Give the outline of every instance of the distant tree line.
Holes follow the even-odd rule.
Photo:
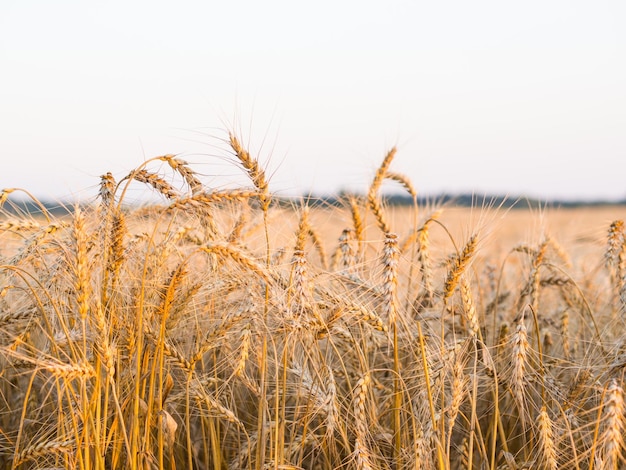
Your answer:
[[[552,207],[574,208],[581,207],[597,207],[621,205],[626,205],[626,198],[617,201],[599,200],[576,200],[542,199],[513,196],[491,195],[461,194],[456,195],[442,193],[438,195],[419,196],[415,202],[411,196],[400,194],[390,194],[382,197],[384,203],[390,206],[412,206],[416,201],[418,205],[434,204],[457,207],[469,207],[484,206],[520,209]],[[349,194],[345,193],[335,196],[306,196],[304,200],[317,201],[331,206],[344,205]],[[293,204],[293,198],[284,198],[284,203]],[[356,197],[364,197],[355,194]]]

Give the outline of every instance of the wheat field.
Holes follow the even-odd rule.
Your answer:
[[[251,184],[237,189],[208,189],[190,165],[172,154],[148,160],[122,177],[105,174],[92,204],[75,207],[69,216],[31,215],[14,208],[11,195],[22,191],[8,188],[0,196],[0,468],[154,469],[599,469],[624,468],[625,409],[623,383],[626,352],[624,321],[626,306],[626,208],[505,210],[483,202],[470,209],[418,204],[413,183],[394,168],[395,149],[387,153],[363,196],[348,196],[337,206],[314,201],[279,203],[258,160],[231,134],[227,140],[234,161],[247,175]],[[411,207],[388,207],[381,195],[381,186],[400,188],[416,200]],[[139,190],[160,195],[161,204],[128,205],[128,194]]]

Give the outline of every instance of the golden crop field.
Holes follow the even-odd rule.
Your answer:
[[[437,206],[387,207],[380,195],[381,184],[394,184],[415,196],[410,180],[393,169],[394,150],[385,157],[364,197],[346,198],[340,206],[275,203],[264,171],[232,135],[230,143],[235,159],[251,179],[249,188],[208,190],[188,164],[172,155],[149,160],[120,179],[104,174],[95,203],[66,217],[15,215],[9,189],[0,194],[0,464],[1,468],[204,469],[623,469],[625,414],[623,379],[626,362],[626,242],[624,231],[625,208],[506,210],[483,204],[470,209]],[[135,207],[125,203],[130,187],[161,193],[164,204]]]

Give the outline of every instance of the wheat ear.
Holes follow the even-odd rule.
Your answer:
[[[229,133],[229,139],[230,145],[251,180],[260,193],[259,198],[265,212],[270,206],[269,187],[264,171],[260,166],[257,160],[253,159],[247,150],[245,150],[234,134]]]
[[[417,193],[410,179],[405,175],[400,173],[392,172],[388,171],[385,176],[386,179],[396,182],[403,186],[410,196],[414,199],[417,197]]]
[[[383,180],[394,157],[397,149],[394,146],[386,155],[381,165],[378,169],[368,191],[368,204],[374,215],[381,231],[386,234],[391,232],[390,228],[385,218],[381,202],[378,196],[378,191]]]
[[[511,353],[512,370],[511,377],[511,386],[515,400],[517,401],[522,417],[522,421],[524,418],[523,414],[524,410],[525,386],[527,382],[526,372],[527,368],[527,361],[528,351],[530,346],[528,340],[528,334],[524,319],[524,315],[522,315],[517,324],[515,333],[513,335]]]
[[[603,468],[617,470],[623,462],[625,419],[624,391],[616,379],[611,379],[605,394],[603,405],[603,424],[604,430],[600,439],[601,446],[599,450],[600,454],[599,456],[603,463]]]
[[[625,299],[624,293],[626,285],[624,281],[624,265],[626,238],[624,232],[624,220],[615,220],[610,226],[608,233],[606,250],[604,254],[605,266],[609,272],[611,284],[613,288],[613,301],[616,302],[620,298]],[[614,307],[613,314],[615,315],[618,309]]]
[[[420,264],[420,269],[422,276],[422,280],[426,294],[426,297],[429,305],[433,305],[434,297],[433,278],[430,255],[429,221],[433,219],[429,219],[423,226],[419,233],[418,237],[419,245],[418,260]]]
[[[530,304],[535,312],[538,312],[539,302],[539,292],[541,284],[540,279],[540,268],[544,261],[548,245],[548,241],[546,239],[538,248],[533,259],[529,283],[530,293],[529,291]]]
[[[181,175],[190,188],[193,194],[201,192],[203,188],[202,184],[196,176],[194,171],[189,167],[187,162],[179,158],[177,158],[173,155],[167,155],[157,158],[162,161],[166,161],[170,167]]]
[[[116,183],[114,178],[112,174],[109,172],[101,176],[101,180],[99,192],[99,197],[103,206],[107,212],[111,209],[114,203],[114,198]]]
[[[607,243],[604,255],[605,265],[610,269],[615,267],[620,252],[623,248],[624,236],[624,220],[616,220],[611,223],[608,232]]]
[[[149,185],[169,199],[177,199],[180,195],[173,187],[158,174],[150,172],[144,169],[140,169],[129,174],[128,177],[138,181]]]
[[[479,325],[476,308],[473,298],[470,284],[465,275],[462,275],[460,283],[460,290],[465,318],[467,320],[470,334],[476,338],[479,333]]]
[[[51,454],[68,453],[75,447],[75,441],[71,439],[69,440],[46,440],[30,446],[21,451],[14,459],[14,467],[17,467],[29,460],[35,459],[39,457]]]
[[[338,250],[334,253],[333,269],[337,269],[337,263],[342,271],[349,274],[353,272],[357,259],[357,254],[354,249],[352,243],[354,239],[354,230],[348,229],[344,229],[339,239]]]
[[[356,463],[357,470],[373,470],[373,466],[371,460],[371,453],[368,448],[366,442],[366,437],[368,433],[368,429],[366,407],[366,401],[368,389],[371,380],[370,375],[367,373],[359,379],[354,390],[355,432],[354,456]]]
[[[537,419],[539,447],[541,456],[541,459],[545,469],[550,470],[558,470],[557,449],[554,441],[553,432],[553,424],[551,419],[549,416],[545,406],[543,406]]]
[[[461,275],[465,270],[475,252],[477,243],[477,235],[473,235],[468,241],[461,253],[454,258],[452,266],[448,273],[444,287],[444,300],[449,299],[453,294],[458,284]]]
[[[73,229],[72,233],[75,246],[74,283],[74,290],[76,294],[76,301],[80,318],[85,320],[89,309],[89,301],[91,293],[91,289],[88,264],[87,245],[88,241],[85,226],[85,219],[79,207],[75,207]]]
[[[214,253],[223,258],[229,258],[239,265],[256,274],[265,281],[268,282],[272,279],[265,267],[249,257],[246,253],[239,248],[235,246],[223,243],[217,243],[210,244],[200,248],[207,253]]]
[[[389,232],[386,236],[383,251],[383,281],[382,290],[384,294],[383,307],[383,316],[386,317],[391,325],[396,324],[397,306],[397,302],[396,293],[398,281],[398,268],[399,252],[398,248],[397,235]]]
[[[354,231],[354,236],[357,241],[358,245],[358,252],[357,259],[359,260],[363,255],[364,233],[364,223],[360,208],[357,200],[354,196],[350,196],[348,200],[350,207],[351,214]]]

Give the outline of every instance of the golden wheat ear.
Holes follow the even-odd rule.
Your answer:
[[[381,185],[388,171],[388,169],[396,153],[396,149],[394,146],[386,155],[376,173],[368,191],[367,199],[368,205],[375,217],[381,231],[385,234],[391,232],[391,229],[387,222],[378,193]]]
[[[459,282],[461,276],[467,267],[476,250],[477,244],[477,235],[473,235],[468,241],[461,253],[454,257],[452,265],[446,278],[444,289],[444,300],[449,299],[453,294]]]
[[[265,211],[269,206],[270,202],[269,187],[266,177],[265,172],[261,167],[258,161],[252,158],[249,153],[241,144],[237,138],[233,133],[229,133],[229,138],[230,146],[254,185],[258,189],[260,194],[259,198]]]
[[[166,155],[158,159],[164,161],[175,171],[180,174],[189,187],[193,195],[203,191],[203,185],[200,180],[196,177],[196,173],[190,168],[188,163],[185,161],[172,155]]]

